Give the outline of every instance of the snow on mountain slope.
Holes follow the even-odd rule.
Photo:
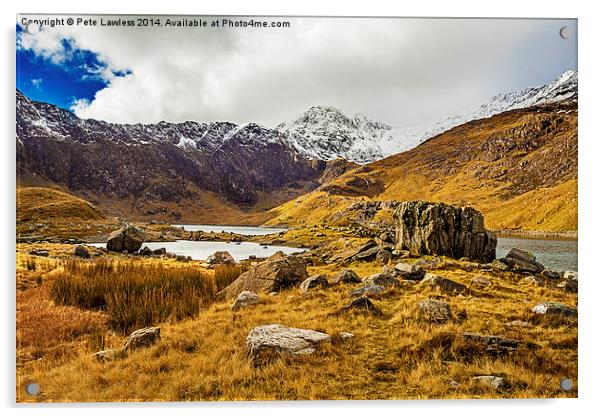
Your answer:
[[[290,144],[301,153],[313,159],[328,160],[342,158],[359,163],[368,163],[415,147],[429,138],[469,121],[489,117],[506,111],[554,102],[577,97],[577,72],[568,70],[551,83],[538,87],[528,88],[521,91],[497,95],[474,111],[449,117],[433,124],[414,128],[395,127],[371,120],[360,114],[349,117],[336,108],[328,106],[314,106],[292,121],[280,124],[276,127],[286,138]]]

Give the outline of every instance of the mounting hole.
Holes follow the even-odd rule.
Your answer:
[[[28,383],[25,388],[26,392],[30,395],[35,395],[39,394],[40,391],[40,387],[38,383]]]
[[[560,37],[564,39],[569,39],[572,35],[570,28],[569,29],[566,25],[559,30]]]
[[[561,380],[560,384],[560,388],[565,391],[569,391],[572,390],[573,386],[573,383],[571,379],[565,378]]]

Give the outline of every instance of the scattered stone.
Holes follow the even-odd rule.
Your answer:
[[[376,241],[371,239],[365,243],[358,247],[348,250],[344,252],[339,255],[333,257],[333,260],[337,260],[348,261],[355,257],[357,255],[367,250],[377,246]]]
[[[410,256],[410,252],[407,250],[403,250],[396,249],[392,250],[392,255],[397,258],[401,259],[406,258]]]
[[[575,280],[568,279],[566,280],[561,281],[563,282],[558,283],[557,288],[565,290],[566,292],[573,293],[578,293],[578,282]]]
[[[419,301],[418,306],[419,316],[426,321],[441,324],[446,322],[451,321],[452,317],[451,309],[448,303],[444,301],[435,300],[431,299],[426,299]]]
[[[331,337],[327,334],[320,332],[306,329],[292,328],[277,324],[271,324],[254,327],[249,333],[246,339],[246,345],[248,354],[255,363],[259,363],[265,360],[276,358],[282,354],[292,355],[292,356],[312,354],[316,352],[316,347],[321,343],[330,341]]]
[[[449,279],[445,278],[429,273],[427,273],[424,278],[420,283],[422,285],[428,285],[439,288],[442,291],[448,293],[463,293],[467,292],[467,287],[462,284],[456,282]]]
[[[453,379],[451,379],[450,381],[449,379],[448,385],[453,388],[458,388],[462,385],[459,382]]]
[[[91,257],[89,250],[85,246],[81,245],[77,245],[74,249],[74,255],[78,257],[87,259]]]
[[[351,339],[355,336],[353,333],[345,332],[339,332],[339,338],[344,341],[350,340]]]
[[[543,286],[544,283],[543,280],[535,276],[531,275],[524,278],[522,280],[524,283],[537,286]]]
[[[373,259],[376,258],[377,254],[383,250],[381,246],[376,246],[369,249],[359,253],[355,255],[352,259],[355,260],[364,261],[368,261]]]
[[[456,343],[461,344],[458,348],[479,351],[494,356],[500,356],[514,353],[520,346],[533,346],[515,339],[489,335],[484,335],[476,333],[460,333],[456,335]]]
[[[48,250],[40,249],[34,249],[29,251],[29,254],[32,255],[44,257],[48,257],[49,256],[49,252]]]
[[[485,229],[483,217],[479,211],[469,207],[456,207],[441,203],[432,203],[421,201],[407,201],[400,204],[395,211],[395,216],[397,223],[397,248],[410,250],[411,254],[442,255],[454,258],[466,257],[474,261],[486,263],[495,259],[495,251],[498,237]]]
[[[378,285],[373,284],[369,284],[355,289],[350,292],[350,297],[373,297],[381,295],[385,291],[385,287]]]
[[[124,351],[129,351],[152,345],[156,343],[160,338],[160,327],[146,327],[132,332],[126,341],[124,345]]]
[[[565,316],[570,317],[577,316],[577,309],[568,306],[561,303],[553,302],[544,302],[536,305],[532,310],[533,313],[541,315],[554,315]]]
[[[376,261],[380,264],[381,264],[385,265],[389,263],[391,259],[391,253],[388,251],[383,249],[378,252],[376,256]]]
[[[396,264],[394,270],[399,275],[404,279],[409,280],[422,280],[427,272],[423,268],[414,264],[410,264],[401,262]]]
[[[578,280],[578,272],[576,271],[564,271],[563,276],[564,279],[568,279],[576,281]]]
[[[238,296],[231,307],[231,311],[236,311],[258,303],[260,303],[260,298],[256,293],[249,291],[242,291]]]
[[[99,351],[91,355],[91,356],[100,362],[106,362],[114,360],[120,357],[122,352],[121,350],[117,349],[110,349],[106,350]]]
[[[420,259],[415,262],[414,265],[415,266],[419,268],[428,269],[435,269],[440,267],[445,263],[440,259],[436,257],[435,258],[429,259]]]
[[[528,322],[520,320],[515,320],[504,324],[506,325],[504,326],[511,327],[530,327],[533,325]]]
[[[309,277],[303,281],[300,285],[301,293],[305,293],[314,288],[320,287],[321,288],[326,288],[330,285],[325,274],[319,274],[321,275],[316,275]]]
[[[365,285],[375,285],[387,287],[396,286],[400,286],[399,280],[395,278],[393,274],[384,272],[386,273],[380,273],[374,274],[364,279],[363,281]]]
[[[498,259],[496,259],[492,261],[491,264],[492,269],[500,271],[506,271],[510,270],[510,266],[504,262]]]
[[[265,292],[263,293],[277,292],[297,285],[308,277],[305,261],[293,255],[289,256],[279,251],[246,272],[242,274],[231,284],[219,292],[218,296],[225,298],[231,298],[237,296],[241,291],[246,290],[252,291],[256,293]]]
[[[112,232],[109,236],[106,243],[107,251],[135,253],[140,249],[144,241],[141,233],[139,229],[131,225],[126,224],[122,229]]]
[[[207,258],[207,263],[215,265],[233,264],[237,264],[235,260],[229,252],[225,251],[217,251],[211,255]]]
[[[191,260],[190,257],[189,257],[182,255],[176,255],[175,257],[176,261],[185,262],[189,262]]]
[[[349,269],[345,269],[336,275],[333,281],[334,284],[344,283],[346,284],[361,283],[361,279],[359,277],[353,270]]]
[[[140,250],[139,253],[140,255],[147,256],[151,256],[153,253],[153,251],[147,246],[146,246]]]
[[[549,279],[554,280],[559,280],[561,277],[562,276],[560,272],[555,271],[551,269],[544,269],[541,273],[543,276]]]
[[[495,390],[499,390],[503,389],[505,385],[505,381],[502,377],[487,375],[480,376],[472,377],[471,382],[474,384],[481,386],[487,387]]]
[[[473,283],[478,286],[483,287],[485,287],[491,285],[491,281],[488,279],[482,276],[476,276],[470,281]]]
[[[501,260],[508,265],[511,269],[522,272],[526,272],[536,274],[541,273],[545,268],[542,264],[536,261],[536,257],[532,254],[524,250],[512,248],[508,254]]]
[[[249,255],[248,258],[249,260],[253,260],[257,259],[257,256],[255,255]]]
[[[383,313],[371,302],[369,298],[364,296],[353,300],[352,302],[340,309],[340,312],[345,312],[354,311],[365,312],[377,316]]]
[[[167,253],[166,248],[162,247],[163,248],[160,248],[153,250],[153,254],[156,255],[166,255]]]

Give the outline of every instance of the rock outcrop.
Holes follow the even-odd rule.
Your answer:
[[[130,253],[135,253],[140,249],[144,241],[141,233],[139,229],[130,225],[125,225],[122,229],[115,231],[109,235],[106,244],[107,251],[120,252],[126,251]]]
[[[236,296],[244,290],[260,293],[278,292],[285,289],[296,286],[309,277],[307,272],[306,265],[304,260],[295,256],[288,256],[282,252],[278,252],[246,272],[240,275],[235,281],[218,293],[219,298],[232,298]]]
[[[497,243],[497,239],[495,235],[484,228],[484,222],[482,214],[478,211],[469,207],[456,207],[442,203],[432,203],[421,201],[410,201],[401,203],[395,212],[397,226],[396,230],[397,248],[409,250],[414,255],[442,255],[458,259],[464,257],[476,261],[484,263],[490,262],[495,259],[495,251]]]

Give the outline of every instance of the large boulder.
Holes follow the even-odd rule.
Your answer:
[[[278,252],[273,255],[246,272],[242,274],[233,282],[217,294],[221,298],[232,298],[236,296],[245,289],[256,293],[265,292],[263,293],[277,292],[297,285],[309,277],[304,260],[293,255],[288,256],[282,252]]]
[[[432,203],[421,201],[408,201],[400,204],[395,212],[397,248],[409,250],[414,255],[442,255],[458,259],[464,257],[478,262],[487,263],[495,259],[497,240],[496,235],[485,229],[482,213],[470,207],[456,207],[442,203]]]
[[[123,252],[124,250],[130,253],[135,253],[140,249],[144,241],[141,233],[139,229],[130,225],[126,225],[119,230],[112,232],[109,236],[106,243],[106,247],[108,251],[119,252]]]
[[[313,354],[320,343],[330,341],[331,337],[327,334],[321,332],[305,329],[294,328],[276,324],[257,326],[251,330],[246,339],[246,345],[248,354],[255,363],[265,360],[272,359],[284,354],[295,356]]]
[[[524,272],[536,274],[541,273],[545,270],[545,267],[540,263],[536,261],[536,258],[533,254],[521,249],[512,248],[509,252],[501,261],[508,265],[512,269],[520,272]]]
[[[235,260],[229,252],[225,251],[217,251],[211,255],[207,258],[207,263],[212,264],[235,264],[236,262]]]

